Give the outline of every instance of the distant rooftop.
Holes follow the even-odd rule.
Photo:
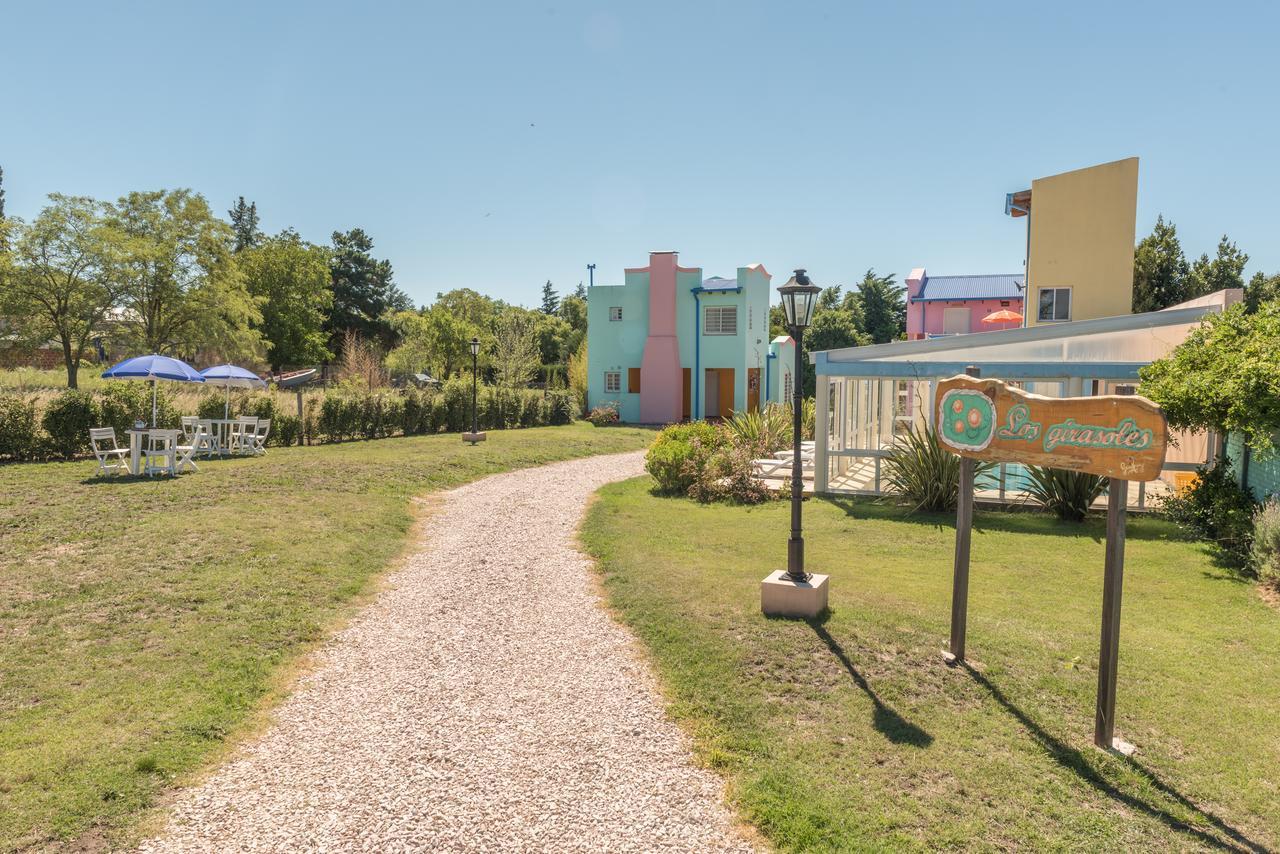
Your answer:
[[[724,290],[737,289],[739,286],[736,278],[732,279],[722,277],[714,276],[704,279],[702,286],[704,290]]]
[[[911,301],[993,299],[1019,299],[1024,296],[1023,289],[1024,276],[1020,274],[984,274],[979,275],[945,276],[927,276],[922,283],[920,294]]]

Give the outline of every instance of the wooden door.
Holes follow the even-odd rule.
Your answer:
[[[735,408],[735,370],[731,368],[723,368],[718,370],[719,390],[719,414],[722,419],[731,418]]]
[[[748,368],[748,375],[747,398],[747,411],[753,413],[759,410],[760,386],[760,368]]]
[[[683,420],[688,421],[691,417],[691,368],[682,368],[683,392]]]

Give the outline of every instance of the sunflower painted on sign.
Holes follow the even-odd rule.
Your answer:
[[[976,451],[984,450],[990,443],[994,435],[995,409],[991,400],[980,391],[969,389],[953,389],[946,392],[943,398],[941,408],[940,436],[945,444],[957,449]]]

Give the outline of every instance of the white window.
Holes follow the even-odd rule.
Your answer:
[[[621,371],[606,371],[604,375],[605,383],[605,393],[620,393],[621,389]]]
[[[1071,317],[1071,288],[1039,288],[1038,321],[1047,322],[1070,321]]]
[[[737,335],[737,321],[736,306],[730,305],[728,306],[706,306],[704,314],[704,335]]]
[[[609,321],[622,321],[622,306],[611,306],[609,309]]]

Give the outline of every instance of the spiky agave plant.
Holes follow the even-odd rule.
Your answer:
[[[792,443],[791,417],[788,408],[776,404],[769,404],[756,412],[736,412],[726,425],[737,446],[745,446],[757,449],[763,453],[772,453],[789,447]]]
[[[960,472],[960,458],[942,447],[935,429],[929,426],[922,428],[912,425],[893,447],[885,461],[884,474],[889,493],[912,505],[914,510],[943,511],[955,509],[958,495]],[[975,470],[975,477],[991,468],[990,463],[979,463]]]
[[[1027,491],[1032,497],[1062,520],[1079,522],[1084,520],[1093,502],[1106,491],[1107,481],[1100,475],[1036,466],[1027,466]]]

